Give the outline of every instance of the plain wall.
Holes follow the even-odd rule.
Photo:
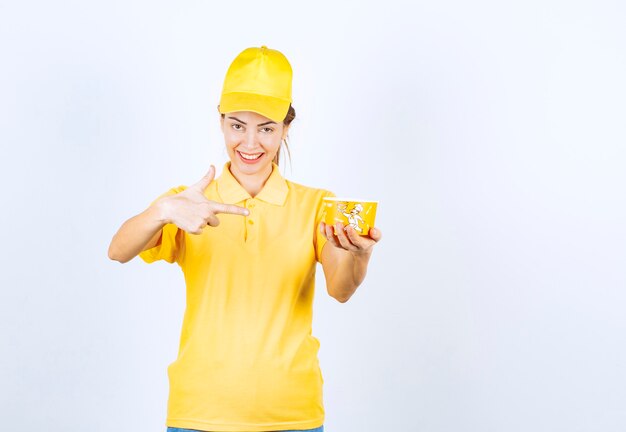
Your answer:
[[[164,431],[168,385],[166,368],[176,357],[184,303],[184,281],[179,267],[162,262],[148,265],[137,258],[124,265],[108,260],[107,248],[118,227],[170,187],[197,181],[213,162],[220,172],[226,159],[216,108],[226,68],[245,47],[265,45],[281,50],[293,64],[296,117],[290,136],[292,161],[280,170],[289,179],[307,185],[380,200],[377,224],[384,235],[374,252],[366,279],[350,301],[342,305],[327,295],[319,265],[314,313],[314,335],[320,339],[327,432],[386,431],[626,431],[626,269],[626,201],[626,96],[625,5],[617,1],[277,2],[121,1],[1,2],[0,7],[0,176],[3,188],[0,216],[0,417],[4,429],[14,431]]]

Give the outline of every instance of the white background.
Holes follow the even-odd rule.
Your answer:
[[[319,266],[313,332],[320,339],[327,432],[394,431],[626,431],[626,269],[626,204],[624,194],[626,179],[626,8],[622,1],[450,1],[388,2],[30,1],[0,3],[0,177],[2,188],[0,219],[0,417],[3,429],[14,431],[165,431],[167,365],[175,359],[184,305],[184,282],[179,267],[162,262],[147,265],[137,258],[124,266],[107,258],[108,243],[121,224],[170,187],[197,181],[213,162],[219,171],[226,159],[216,108],[226,68],[245,47],[265,45],[281,50],[293,64],[296,118],[291,131],[292,164],[280,169],[287,178],[303,184],[381,201],[377,223],[384,235],[372,258],[367,279],[346,305],[327,296]]]

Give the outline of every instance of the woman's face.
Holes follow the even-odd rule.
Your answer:
[[[231,167],[243,174],[252,175],[257,174],[268,175],[271,171],[271,164],[280,147],[282,139],[286,137],[287,129],[282,122],[277,123],[262,115],[248,111],[224,113],[224,118],[221,118],[221,128],[224,135],[226,148],[231,162]]]

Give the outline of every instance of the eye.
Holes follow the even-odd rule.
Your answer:
[[[240,130],[244,127],[243,126],[237,123],[234,123],[230,126],[234,129],[236,130]]]
[[[263,131],[268,133],[273,132],[273,128],[269,127],[263,127],[262,129]]]

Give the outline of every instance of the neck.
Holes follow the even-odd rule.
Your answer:
[[[230,163],[230,171],[235,178],[244,189],[249,193],[251,197],[255,197],[262,189],[267,180],[270,176],[272,172],[273,166],[272,164],[264,168],[262,172],[251,174],[246,174],[238,171],[234,165]]]

